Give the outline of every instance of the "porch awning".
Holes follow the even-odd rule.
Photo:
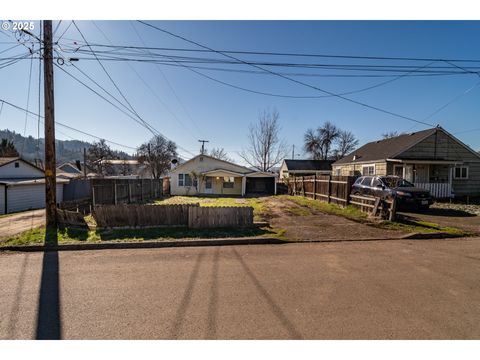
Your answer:
[[[244,174],[228,170],[224,169],[215,169],[217,170],[206,171],[208,172],[203,172],[202,175],[214,177],[244,177]]]
[[[429,160],[423,159],[419,160],[411,159],[386,159],[386,161],[404,164],[437,164],[442,165],[440,164],[452,165],[456,165],[463,164],[463,160],[433,160],[435,159]]]

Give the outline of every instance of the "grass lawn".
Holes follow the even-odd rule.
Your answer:
[[[390,230],[396,230],[408,233],[430,233],[443,232],[451,235],[464,236],[474,235],[462,229],[452,227],[443,227],[435,223],[420,220],[400,215],[396,221],[377,221],[368,218],[367,214],[362,212],[357,208],[350,205],[345,208],[333,204],[329,204],[321,201],[298,196],[282,195],[276,197],[278,198],[288,200],[311,210],[344,217],[354,221],[360,222],[377,227]],[[309,215],[302,212],[302,209],[288,209],[293,215]]]
[[[168,198],[156,200],[155,203],[157,205],[180,204],[185,204],[198,203],[202,206],[226,206],[230,207],[243,206],[248,206],[254,208],[254,221],[263,221],[263,217],[266,213],[267,209],[264,203],[260,199],[256,198],[246,198],[224,197],[220,197],[216,198],[212,197],[184,196],[173,196]]]
[[[88,230],[72,229],[58,230],[58,244],[85,243],[96,243],[112,241],[135,241],[158,240],[195,239],[241,238],[244,237],[270,237],[281,238],[283,234],[280,230],[273,229],[267,226],[257,226],[249,228],[201,229],[189,229],[184,227],[170,228],[123,229],[99,230]],[[43,244],[45,237],[45,227],[42,227],[29,230],[14,236],[0,240],[0,247],[5,246],[30,245]]]

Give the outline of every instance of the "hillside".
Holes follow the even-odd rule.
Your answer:
[[[30,161],[35,162],[36,159],[40,159],[43,163],[44,157],[44,149],[45,143],[43,138],[39,138],[39,152],[37,156],[37,139],[31,136],[25,137],[18,133],[7,129],[5,130],[0,130],[0,139],[5,138],[9,140],[13,140],[15,147],[22,157]],[[83,160],[83,151],[84,147],[88,150],[92,143],[76,140],[56,140],[56,160],[58,164],[70,161]],[[124,152],[118,151],[114,151],[115,157],[121,159],[133,159],[132,156]]]

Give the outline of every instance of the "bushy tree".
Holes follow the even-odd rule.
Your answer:
[[[0,157],[17,157],[20,155],[19,154],[15,147],[13,142],[3,138],[0,143]]]
[[[177,158],[177,148],[176,144],[160,135],[156,135],[147,142],[141,145],[138,149],[138,160],[142,163],[146,165],[152,176],[155,179],[159,178],[170,169],[172,159]]]
[[[113,175],[113,166],[106,160],[110,160],[114,159],[113,151],[109,146],[103,138],[99,141],[94,143],[88,148],[87,155],[87,167],[97,174],[101,176]]]

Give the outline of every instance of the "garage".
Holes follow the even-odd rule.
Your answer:
[[[0,214],[11,213],[27,210],[45,208],[45,183],[44,179],[38,179],[36,180],[18,180],[2,181],[0,188],[2,191],[2,196],[0,196],[0,205],[1,209]],[[56,191],[57,203],[60,203],[63,199],[63,185],[65,181],[58,180]]]
[[[257,173],[248,174],[246,177],[246,195],[272,195],[276,194],[276,179],[275,175],[267,172],[255,172]]]

